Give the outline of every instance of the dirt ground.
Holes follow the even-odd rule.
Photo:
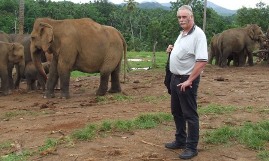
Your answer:
[[[15,147],[9,148],[3,148],[0,152],[0,156],[4,156],[12,152],[17,153],[21,151],[32,150],[36,151],[40,146],[44,145],[45,140],[49,138],[61,138],[69,135],[77,129],[81,129],[90,123],[96,123],[105,120],[122,119],[122,120],[134,118],[144,113],[161,112],[170,113],[169,96],[163,83],[164,75],[164,70],[133,71],[128,73],[128,81],[122,85],[123,93],[132,99],[123,101],[113,99],[111,94],[106,95],[107,101],[102,102],[98,102],[95,95],[95,92],[99,84],[99,77],[95,76],[72,79],[70,86],[71,98],[67,100],[57,98],[49,99],[42,98],[42,92],[38,91],[27,93],[25,84],[21,84],[20,90],[14,92],[10,96],[0,96],[0,145],[8,141],[12,142]],[[269,112],[260,112],[269,110],[269,65],[258,65],[251,67],[237,67],[221,68],[211,65],[207,65],[202,75],[198,95],[199,109],[211,104],[228,105],[239,107],[236,111],[228,114],[218,115],[200,115],[200,141],[198,146],[199,152],[198,156],[191,160],[195,161],[257,161],[257,152],[248,148],[242,144],[222,145],[214,145],[206,144],[203,139],[205,132],[213,128],[224,126],[226,124],[238,126],[247,121],[254,122],[269,119]],[[107,136],[97,137],[89,141],[78,141],[71,145],[63,144],[58,145],[56,149],[37,155],[31,156],[28,160],[61,161],[128,161],[157,160],[162,161],[175,160],[179,160],[178,155],[182,150],[169,150],[164,148],[164,143],[169,142],[173,140],[175,131],[173,121],[159,125],[157,128],[144,130],[136,130],[129,132],[121,132],[109,134]],[[254,107],[253,111],[241,110],[245,107]],[[56,96],[59,96],[59,91],[56,91]]]

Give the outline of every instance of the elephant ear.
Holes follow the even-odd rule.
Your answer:
[[[53,31],[53,27],[50,25],[46,23],[41,22],[40,25],[40,32],[39,34],[41,38],[41,46],[43,50],[43,51],[47,52],[52,43],[54,39]]]
[[[255,30],[254,32],[255,28],[254,29],[253,25],[247,25],[247,28],[249,29],[247,29],[249,37],[253,40],[255,39]]]

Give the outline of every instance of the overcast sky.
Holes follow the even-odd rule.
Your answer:
[[[235,10],[243,7],[248,7],[255,8],[256,4],[260,2],[261,1],[267,5],[269,5],[269,0],[207,0],[213,3],[225,8]],[[175,0],[135,0],[135,1],[140,3],[144,1],[155,1],[161,3],[169,3],[171,1],[177,1]],[[71,1],[75,3],[87,3],[91,0],[65,0],[67,1]],[[124,0],[107,0],[116,4],[119,4],[124,2]],[[51,0],[54,1],[64,1],[62,0]]]

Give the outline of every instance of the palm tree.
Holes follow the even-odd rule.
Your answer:
[[[204,11],[203,24],[203,30],[205,33],[206,23],[206,16],[207,4],[207,0],[204,0]]]
[[[23,34],[24,26],[24,0],[20,0],[19,3],[19,34]]]
[[[134,34],[132,20],[132,13],[135,9],[137,4],[139,4],[134,0],[124,0],[124,2],[127,2],[127,6],[125,7],[127,7],[127,11],[131,12],[130,13],[129,18],[130,27],[131,31],[131,34],[133,46],[135,49],[135,45],[134,42],[135,44]]]

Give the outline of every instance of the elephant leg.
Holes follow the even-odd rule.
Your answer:
[[[55,97],[54,88],[54,83],[56,79],[57,81],[58,77],[57,64],[58,64],[56,60],[54,58],[53,61],[52,60],[51,65],[49,71],[48,78],[46,86],[46,90],[45,93],[44,98],[53,98]]]
[[[15,81],[14,86],[15,84],[15,89],[19,89],[19,85],[21,80],[21,76],[22,78],[20,71],[19,73],[19,68],[17,64],[15,67],[16,68]]]
[[[14,85],[13,74],[12,76],[14,64],[10,64],[9,66],[8,64],[8,77],[9,85],[9,89],[12,90],[14,89]]]
[[[111,87],[108,92],[111,93],[117,93],[121,92],[120,79],[119,80],[120,69],[120,65],[118,65],[115,70],[111,73]]]
[[[27,90],[28,92],[32,90],[35,90],[36,89],[35,80],[29,79],[31,78],[26,78],[27,86]]]
[[[61,94],[60,98],[66,99],[70,98],[69,90],[70,78],[71,72],[69,71],[65,72],[61,72],[60,70],[59,74],[60,72],[59,76],[60,78]],[[53,88],[54,90],[56,86],[58,81],[58,76],[55,76],[52,83],[53,83]]]
[[[236,66],[241,67],[245,65],[246,57],[244,55],[240,55],[238,58],[238,65]]]
[[[219,56],[218,53],[215,57],[215,65],[219,65]]]
[[[227,60],[228,58],[224,56],[223,55],[220,59],[219,64],[220,67],[227,67],[228,61]]]
[[[46,81],[38,72],[37,77],[37,85],[40,90],[40,86],[42,89],[42,91],[45,91],[46,87],[45,89],[46,83]]]
[[[109,77],[110,73],[100,73],[101,77],[100,75],[100,84],[98,89],[96,93],[97,96],[101,96],[105,95],[108,89],[108,85]]]
[[[253,55],[254,54],[250,53],[248,55],[248,63],[251,67],[252,66],[254,65],[253,60]]]
[[[9,88],[9,80],[7,70],[6,73],[5,71],[3,75],[2,73],[1,82],[1,86],[3,95],[7,95],[11,94],[11,92]]]

